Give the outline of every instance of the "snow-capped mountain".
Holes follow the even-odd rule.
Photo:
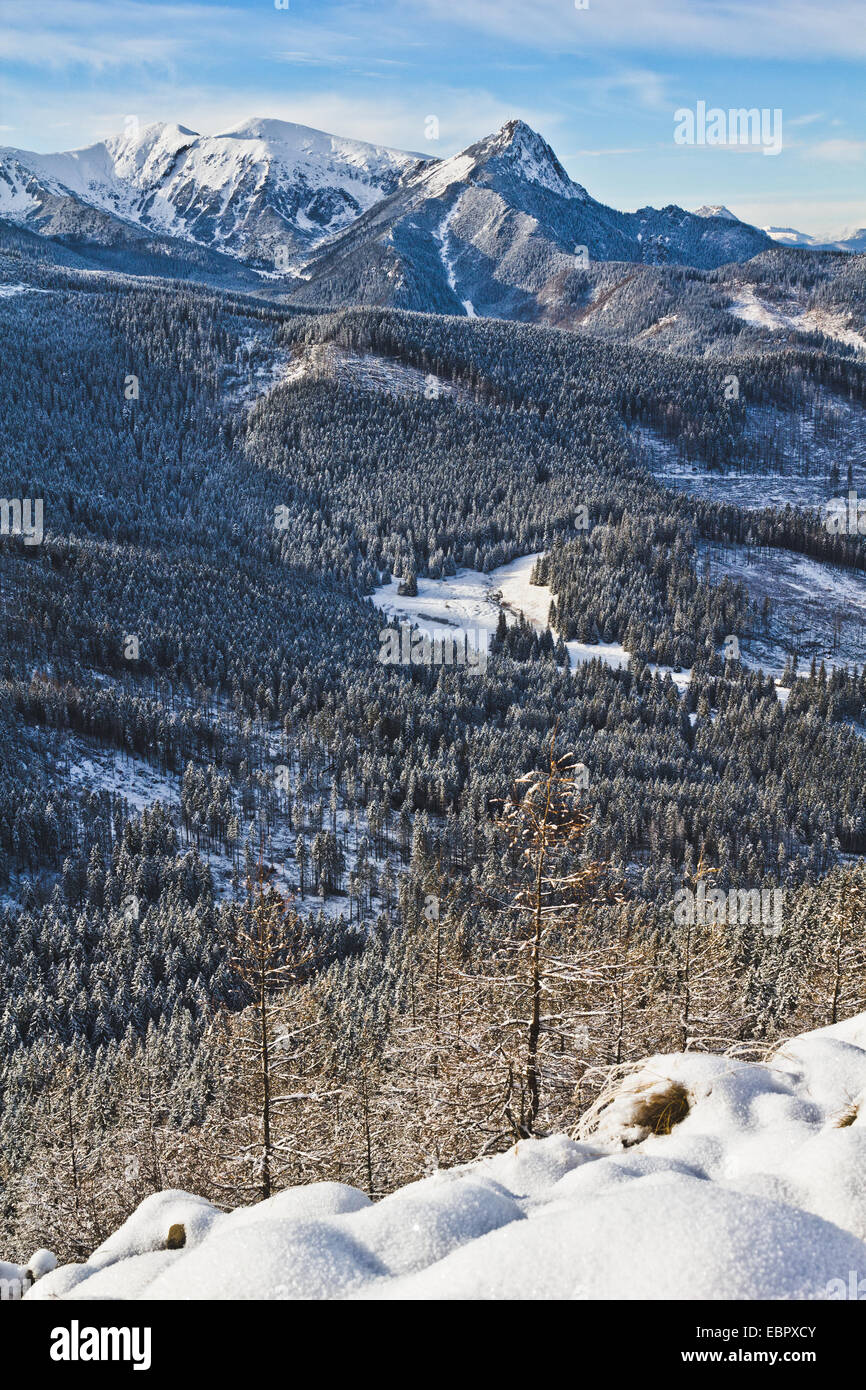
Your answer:
[[[844,229],[837,244],[842,249],[848,250],[854,253],[866,253],[866,226],[853,229]]]
[[[691,213],[672,205],[627,213],[606,207],[571,179],[547,141],[518,119],[446,160],[435,160],[278,121],[254,119],[218,136],[203,136],[181,125],[154,125],[108,139],[83,150],[47,155],[9,149],[0,152],[0,216],[71,245],[110,248],[117,269],[125,248],[135,252],[132,272],[165,273],[151,259],[184,262],[191,244],[264,270],[289,274],[292,300],[303,305],[387,304],[426,311],[546,320],[566,324],[580,320],[593,296],[591,266],[611,262],[712,268],[748,259],[774,244],[763,232],[742,222],[721,205]]]
[[[58,200],[65,205],[67,220],[87,208],[164,234],[186,238],[246,259],[282,264],[345,226],[397,187],[402,177],[424,163],[422,157],[280,121],[253,119],[224,134],[206,137],[179,125],[154,124],[136,132],[118,135],[82,150],[46,155],[8,149],[0,153],[0,214],[15,220],[42,222],[56,214]]]
[[[726,207],[723,205],[705,205],[695,210],[695,216],[706,218],[719,217],[734,222],[742,221]]]
[[[309,304],[386,303],[408,308],[568,322],[587,298],[586,268],[593,262],[617,261],[647,264],[686,264],[707,268],[750,257],[772,245],[764,234],[735,220],[699,217],[674,206],[623,213],[597,202],[582,186],[572,181],[548,144],[523,121],[509,121],[497,132],[447,160],[416,170],[395,192],[318,250],[307,265],[308,282],[294,297]]]
[[[837,250],[855,252],[863,252],[866,248],[866,228],[843,231],[838,238],[827,239],[805,233],[791,227],[770,225],[759,229],[775,243],[793,248],[819,250]],[[753,225],[745,223],[727,208],[723,205],[705,205],[695,210],[695,216],[706,218],[719,218],[743,225]]]
[[[866,228],[843,231],[839,238],[827,240],[801,232],[791,227],[768,226],[762,229],[776,243],[801,249],[847,251],[853,253],[861,253],[866,251]]]
[[[793,247],[813,247],[818,243],[819,239],[803,233],[791,227],[767,226],[761,229],[774,241],[780,244]]]

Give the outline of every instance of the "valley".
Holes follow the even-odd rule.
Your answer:
[[[57,156],[6,149],[0,159],[0,366],[4,390],[3,495],[43,500],[44,533],[34,545],[12,525],[0,539],[0,1099],[0,1239],[23,1285],[32,1251],[52,1251],[66,1268],[33,1290],[132,1296],[128,1263],[149,1260],[166,1289],[196,1251],[168,1260],[165,1192],[197,1193],[168,1228],[201,1221],[203,1259],[263,1202],[349,1201],[372,1228],[419,1186],[419,1223],[437,1222],[440,1171],[481,1162],[483,1203],[525,1202],[483,1183],[524,1182],[521,1152],[539,1154],[536,1225],[615,1169],[648,1088],[642,1059],[674,1058],[670,1099],[713,1117],[707,1077],[771,1104],[766,1056],[781,1057],[791,1037],[823,1077],[818,1031],[864,1012],[866,813],[866,539],[825,525],[827,501],[866,487],[866,258],[855,251],[784,246],[721,205],[619,211],[595,199],[529,124],[516,118],[443,160],[274,120],[248,120],[212,137],[160,123]],[[705,1185],[720,1229],[748,1204],[785,1200],[802,1228],[854,1217],[776,1162],[756,1163],[734,1195],[718,1164],[695,1176],[652,1166],[671,1134],[648,1128],[635,1141],[636,1181],[660,1182],[653,1232]],[[711,881],[724,900],[784,903],[781,932],[756,918],[681,921],[677,905]],[[383,631],[407,626],[467,638],[480,661],[383,655]],[[811,1296],[826,1271],[819,1260],[733,1282],[743,1296]],[[436,1292],[445,1244],[428,1266],[412,1247],[394,1289]],[[485,1284],[472,1262],[484,1228],[452,1260],[463,1289],[520,1290],[519,1278]],[[791,1134],[817,1146],[843,1101],[822,1081],[821,1114]],[[359,1263],[378,1280],[389,1238],[373,1233]],[[860,1043],[831,1031],[826,1047],[856,1070]],[[629,1277],[614,1263],[594,1291],[622,1297]],[[720,1152],[746,1142],[736,1125],[717,1126]],[[599,1117],[606,1138],[565,1138]],[[386,1286],[351,1273],[351,1287],[366,1297]],[[797,1074],[784,1093],[795,1109],[808,1086]],[[260,1284],[281,1288],[279,1259]]]

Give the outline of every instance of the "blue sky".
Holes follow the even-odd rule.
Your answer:
[[[866,223],[866,36],[863,0],[590,0],[582,10],[569,0],[291,0],[285,10],[266,0],[164,2],[157,0],[3,0],[0,136],[4,144],[45,151],[79,147],[121,129],[128,114],[143,122],[174,121],[206,133],[226,131],[250,116],[276,117],[395,146],[446,156],[519,115],[547,137],[571,174],[597,197],[622,209],[645,205],[723,203],[749,222],[794,226],[823,236]],[[784,146],[777,157],[757,150],[674,144],[674,111],[700,102],[712,107],[781,108]],[[439,140],[424,138],[429,115],[439,117]]]

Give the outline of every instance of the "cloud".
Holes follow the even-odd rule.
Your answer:
[[[667,111],[675,104],[667,89],[669,80],[666,76],[648,68],[633,68],[629,67],[590,77],[582,77],[573,84],[575,90],[587,98],[593,105],[621,110],[625,107],[634,107],[654,111]]]
[[[626,156],[646,153],[646,147],[634,147],[632,148],[616,148],[582,149],[560,155],[563,162],[568,160],[586,157]]]
[[[804,148],[810,158],[823,162],[846,163],[860,162],[866,154],[866,141],[853,139],[838,138],[819,142]]]
[[[7,61],[36,69],[90,69],[101,73],[118,68],[162,68],[196,49],[208,34],[211,42],[225,43],[242,19],[242,12],[231,7],[143,3],[139,0],[118,0],[110,5],[98,0],[78,0],[71,6],[64,0],[43,0],[37,8],[26,0],[5,0],[0,52]]]
[[[582,52],[612,48],[661,53],[700,53],[775,60],[798,57],[810,60],[830,54],[851,59],[866,54],[866,28],[863,24],[862,0],[765,0],[759,5],[753,0],[650,0],[589,0],[588,8],[580,10],[565,0],[424,0],[403,0],[403,4],[425,9],[430,16],[482,30],[530,48]]]
[[[142,125],[158,122],[177,123],[209,135],[234,129],[243,121],[255,116],[295,122],[339,135],[440,157],[449,155],[501,127],[511,117],[522,117],[556,147],[564,138],[563,116],[544,107],[504,101],[485,89],[420,91],[410,94],[378,84],[365,95],[331,83],[319,90],[288,93],[277,75],[273,86],[239,84],[226,95],[218,95],[207,85],[186,85],[181,93],[172,81],[137,86],[126,83],[99,81],[99,100],[83,104],[80,115],[72,112],[64,92],[48,92],[36,115],[30,108],[28,125],[18,121],[16,145],[52,152],[58,148],[58,125],[73,122],[63,136],[63,149],[81,147],[119,131],[128,112],[137,114]],[[7,104],[27,111],[27,89],[7,83]],[[434,113],[440,122],[440,138],[434,142],[425,137],[426,117]]]
[[[274,55],[278,61],[292,64],[321,67],[344,64],[350,61],[345,55],[322,55],[299,51],[281,51]]]

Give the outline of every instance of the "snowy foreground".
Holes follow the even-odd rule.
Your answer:
[[[507,1153],[418,1181],[374,1204],[362,1192],[333,1182],[286,1190],[268,1201],[224,1215],[203,1199],[175,1191],[152,1195],[87,1261],[46,1272],[25,1295],[30,1299],[342,1299],[591,1299],[866,1299],[866,1013],[853,1020],[791,1040],[762,1065],[695,1053],[650,1058],[622,1080],[579,1143],[562,1135],[520,1143]],[[648,1133],[647,1120],[665,1113],[676,1121],[670,1133]]]

